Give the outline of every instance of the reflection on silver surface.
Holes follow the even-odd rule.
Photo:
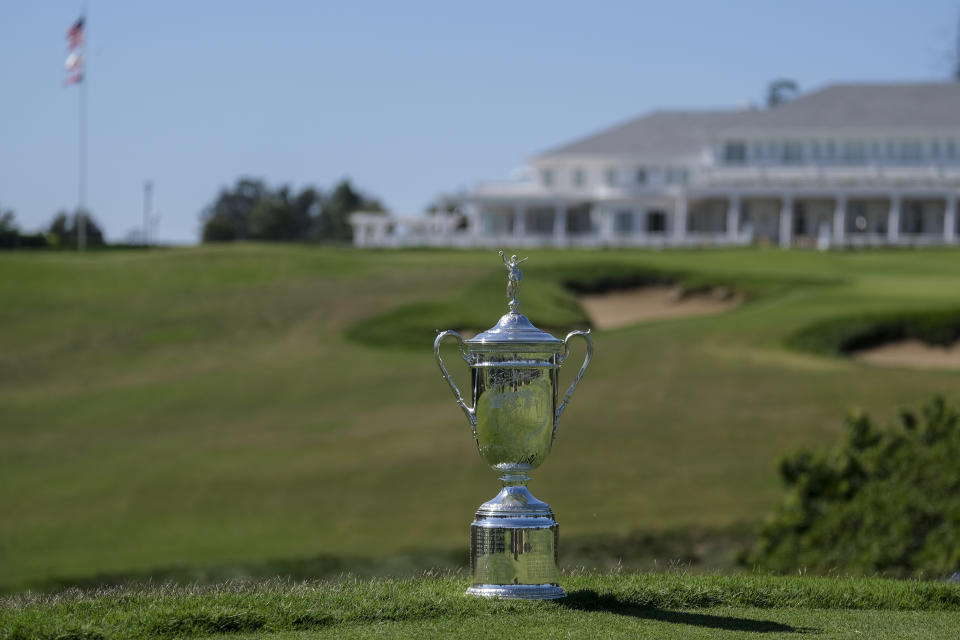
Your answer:
[[[508,311],[494,327],[466,341],[454,331],[439,332],[433,348],[439,368],[471,426],[482,459],[502,475],[503,488],[497,496],[480,507],[471,526],[471,568],[473,583],[467,594],[509,598],[542,599],[564,597],[558,583],[557,552],[558,526],[548,505],[534,497],[526,487],[527,473],[540,466],[548,455],[557,432],[558,421],[591,360],[594,347],[588,331],[571,331],[563,341],[534,327],[518,310],[521,259],[514,255],[508,260],[499,252],[508,270]],[[471,369],[472,406],[467,405],[440,356],[440,345],[447,336],[457,339],[461,356]],[[570,387],[558,405],[558,371],[568,357],[571,338],[579,336],[587,343],[586,357]]]

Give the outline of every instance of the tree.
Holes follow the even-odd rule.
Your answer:
[[[937,396],[918,413],[903,411],[898,425],[880,429],[864,413],[848,416],[844,440],[830,449],[802,450],[781,461],[780,474],[790,491],[761,529],[759,542],[749,561],[763,570],[794,571],[801,568],[822,572],[836,571],[903,576],[916,575],[949,575],[960,569],[960,502],[956,499],[960,484],[960,413]]]
[[[288,187],[283,187],[277,192],[257,202],[251,211],[249,228],[251,239],[275,241],[290,241],[305,240],[310,230],[311,222],[309,215],[310,205],[305,207],[303,201],[310,199],[298,196],[291,200]]]
[[[248,227],[252,212],[257,203],[267,197],[269,191],[263,181],[250,178],[240,178],[232,190],[222,189],[217,199],[202,212],[204,242],[246,239],[251,235]]]
[[[385,212],[384,208],[380,202],[373,198],[369,198],[354,190],[348,179],[344,179],[336,187],[331,195],[324,204],[320,217],[319,224],[321,237],[336,242],[348,242],[352,240],[352,228],[349,222],[349,214],[360,210],[376,212]]]
[[[19,245],[19,241],[20,233],[15,221],[15,216],[13,211],[9,210],[4,211],[0,209],[0,248],[12,248]]]
[[[54,218],[48,229],[48,235],[51,244],[67,247],[73,247],[77,245],[79,219],[83,218],[85,225],[85,241],[87,246],[92,247],[105,245],[104,235],[100,227],[87,211],[76,211],[72,214],[62,209]]]
[[[461,230],[467,229],[469,223],[467,217],[459,208],[456,204],[450,202],[433,203],[428,206],[426,212],[430,215],[444,214],[457,216],[457,221],[454,229]]]
[[[239,179],[233,189],[222,189],[216,201],[203,210],[203,242],[210,242],[248,239],[255,240],[282,241],[345,242],[352,240],[352,230],[348,218],[351,212],[361,209],[383,212],[383,206],[376,200],[354,190],[348,181],[341,181],[328,198],[315,187],[306,187],[294,196],[289,186],[283,186],[273,191],[262,181],[248,178]]]
[[[773,108],[784,102],[791,100],[797,96],[799,92],[799,86],[794,80],[783,78],[772,81],[768,86],[766,103],[768,108]]]

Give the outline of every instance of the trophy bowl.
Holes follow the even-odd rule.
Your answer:
[[[471,595],[532,599],[563,598],[557,563],[558,526],[549,505],[535,498],[526,487],[529,472],[543,464],[552,447],[560,418],[592,357],[593,345],[588,331],[571,331],[563,341],[535,327],[518,309],[519,285],[522,275],[518,267],[522,261],[515,256],[503,260],[509,271],[507,292],[509,310],[493,327],[467,340],[451,329],[438,333],[434,345],[435,357],[442,373],[470,424],[482,459],[493,469],[501,473],[502,491],[479,508],[471,527]],[[472,406],[467,405],[440,356],[440,345],[449,336],[457,340],[461,357],[471,369]],[[585,360],[562,400],[558,402],[558,372],[568,357],[571,338],[584,337],[587,347]]]

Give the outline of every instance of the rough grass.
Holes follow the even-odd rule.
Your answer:
[[[466,423],[440,376],[431,352],[434,329],[492,325],[506,307],[503,266],[495,252],[334,250],[292,246],[242,245],[138,252],[5,253],[0,263],[0,590],[95,582],[98,576],[150,576],[178,566],[190,580],[192,568],[262,566],[304,567],[304,559],[355,558],[372,574],[391,571],[393,557],[419,558],[429,568],[437,555],[466,554],[468,525],[477,506],[494,495],[499,482],[480,460]],[[761,521],[781,494],[774,465],[781,454],[835,438],[850,405],[861,405],[882,421],[938,391],[956,403],[960,372],[881,368],[786,349],[784,339],[806,325],[835,316],[958,307],[960,287],[957,250],[813,254],[777,250],[639,251],[532,251],[524,273],[522,308],[546,328],[576,325],[582,315],[564,281],[580,273],[592,283],[602,276],[657,272],[739,286],[762,283],[748,303],[728,313],[595,332],[596,357],[564,415],[550,460],[532,476],[531,491],[552,505],[561,525],[560,564],[577,567],[581,560],[564,555],[583,541],[660,539],[670,531],[722,529]],[[427,336],[417,349],[385,349],[345,337],[357,325],[420,304],[418,324]],[[669,546],[606,544],[599,566],[614,564],[632,547],[664,563],[696,557],[709,571],[712,559]],[[456,366],[454,373],[463,385],[467,371]]]
[[[960,585],[875,579],[780,578],[759,576],[697,577],[663,573],[607,575],[592,574],[564,576],[563,583],[569,597],[557,602],[523,602],[469,598],[462,594],[468,582],[461,576],[435,576],[416,579],[367,581],[345,580],[316,583],[261,582],[228,584],[205,588],[164,585],[134,589],[73,590],[53,595],[24,594],[0,600],[0,636],[10,640],[186,638],[216,634],[242,634],[246,637],[269,637],[279,632],[326,631],[336,635],[360,631],[402,635],[418,629],[463,629],[468,637],[480,637],[503,628],[543,629],[545,624],[584,633],[631,618],[659,622],[672,631],[698,630],[796,633],[821,629],[768,620],[770,610],[789,610],[780,618],[790,620],[800,610],[817,610],[815,621],[822,623],[839,617],[829,610],[876,612],[912,612],[907,627],[919,632],[926,617],[915,614],[935,612],[954,614],[960,611]],[[933,620],[960,621],[960,616],[951,615]],[[723,610],[719,616],[699,609]]]
[[[927,311],[878,313],[828,318],[805,327],[788,337],[787,344],[798,349],[828,355],[844,355],[895,341],[914,339],[933,345],[947,346],[960,339],[960,307]]]

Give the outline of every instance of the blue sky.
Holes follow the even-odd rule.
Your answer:
[[[792,77],[806,90],[836,81],[932,81],[949,79],[960,3],[955,0],[892,1],[802,1],[464,2],[177,1],[151,2],[88,0],[89,206],[111,239],[120,240],[141,222],[143,181],[154,181],[159,239],[180,243],[197,242],[200,212],[219,190],[244,174],[273,182],[328,187],[346,176],[398,213],[420,212],[436,195],[486,179],[505,178],[537,152],[658,107],[712,108],[762,101],[765,86],[773,77]],[[78,14],[81,2],[0,0],[0,208],[13,208],[22,227],[32,230],[46,225],[58,209],[75,207],[77,199],[77,87],[64,88],[65,31]]]

